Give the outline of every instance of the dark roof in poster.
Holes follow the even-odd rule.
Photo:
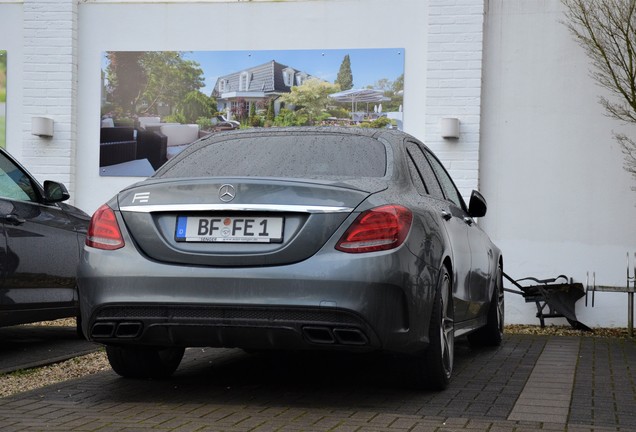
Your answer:
[[[305,79],[313,76],[304,72],[272,60],[272,61],[256,66],[231,73],[218,78],[213,91],[213,96],[219,97],[222,93],[244,91],[253,92],[276,93],[286,93],[290,92],[291,87],[285,83],[284,75],[284,71],[289,69],[293,75],[293,81],[296,85],[296,77],[302,75]],[[248,86],[245,90],[241,88],[240,83],[241,75],[246,72],[249,74]],[[224,85],[221,86],[222,81]]]

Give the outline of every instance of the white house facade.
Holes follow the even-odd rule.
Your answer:
[[[264,64],[251,67],[245,70],[238,71],[219,77],[216,81],[212,94],[217,100],[217,110],[231,115],[233,106],[242,101],[247,104],[267,103],[270,98],[275,101],[275,112],[278,113],[280,109],[280,101],[277,100],[280,95],[290,92],[292,87],[302,85],[307,79],[312,78],[310,74],[279,63],[273,60]]]
[[[636,251],[636,181],[622,168],[623,156],[611,133],[618,130],[636,136],[636,129],[606,117],[596,99],[603,92],[589,76],[589,61],[563,24],[563,6],[559,0],[67,0],[0,0],[0,50],[7,51],[6,147],[41,180],[52,179],[67,183],[74,204],[90,213],[124,187],[141,179],[137,177],[99,177],[100,105],[102,94],[101,59],[105,51],[262,50],[404,48],[404,84],[403,129],[425,142],[443,160],[464,196],[479,188],[489,202],[488,215],[479,222],[503,251],[505,271],[516,278],[530,275],[543,278],[564,273],[583,283],[588,272],[595,272],[598,284],[626,285],[626,253]],[[626,294],[597,294],[594,309],[578,301],[577,316],[588,326],[627,326]],[[537,323],[534,306],[511,294],[507,296],[506,319],[508,323]],[[33,116],[54,119],[54,137],[44,138],[31,134]],[[442,138],[441,119],[458,119],[459,139]]]

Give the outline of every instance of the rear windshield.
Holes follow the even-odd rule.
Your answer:
[[[384,144],[372,138],[348,135],[324,134],[302,135],[256,136],[240,137],[204,145],[199,149],[176,156],[173,164],[169,164],[157,173],[157,177],[171,177],[244,176],[304,178],[327,177],[384,177],[386,170],[386,150]]]

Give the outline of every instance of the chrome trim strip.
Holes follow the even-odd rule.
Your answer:
[[[120,207],[120,210],[126,212],[146,213],[161,212],[179,212],[202,211],[256,211],[279,212],[319,213],[349,213],[353,211],[353,208],[349,207],[321,206],[287,205],[261,204],[241,204],[234,203],[230,204],[182,204],[160,205],[133,205]]]

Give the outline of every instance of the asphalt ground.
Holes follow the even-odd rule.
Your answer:
[[[173,377],[165,380],[128,380],[108,371],[0,399],[0,431],[135,431],[152,430],[175,431],[315,431],[358,432],[487,431],[491,432],[560,431],[636,431],[636,342],[631,339],[566,336],[506,335],[502,347],[474,350],[460,340],[456,347],[455,375],[448,389],[441,392],[421,391],[408,388],[409,378],[399,362],[390,356],[337,354],[246,353],[236,349],[188,349],[182,364]]]

